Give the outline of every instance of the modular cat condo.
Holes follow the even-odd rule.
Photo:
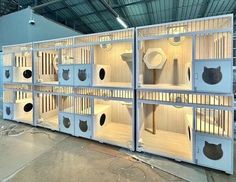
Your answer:
[[[20,45],[8,46],[4,46],[3,49],[3,82],[6,83],[32,83],[32,44],[18,44]]]
[[[84,137],[93,139],[103,143],[107,143],[118,146],[134,150],[134,143],[133,139],[134,135],[134,108],[133,89],[126,89],[118,88],[114,89],[104,88],[76,88],[75,92],[80,102],[77,102],[76,107],[75,127],[76,135]]]
[[[33,125],[33,107],[34,109],[33,97],[32,86],[30,85],[6,85],[3,92],[3,119],[11,120],[19,122],[27,123]]]
[[[215,92],[232,93],[232,44],[233,22],[232,15],[227,15],[225,16],[215,17],[178,22],[144,27],[138,27],[136,30],[137,40],[136,38],[137,46],[137,80],[137,88],[153,88],[162,89],[185,90],[192,90],[202,92]]]
[[[34,96],[35,102],[35,110],[39,112],[35,112],[35,123],[38,127],[39,126],[66,133],[74,135],[73,122],[70,115],[74,113],[74,109],[73,88],[71,87],[48,86],[35,86]]]
[[[137,102],[137,144],[137,151],[143,152],[147,152],[164,156],[180,161],[184,161],[216,169],[222,170],[229,174],[233,174],[233,119],[232,96],[202,95],[195,96],[195,100],[194,105],[189,104],[192,96],[184,97],[189,94],[184,94],[168,93],[169,92],[163,93],[155,92],[155,94],[165,96],[155,100],[150,97],[150,93],[143,92],[139,94],[139,98]],[[173,100],[171,95],[176,95],[177,99]],[[145,95],[149,95],[148,99]],[[183,102],[179,99],[182,98]]]
[[[58,85],[59,83],[59,69],[61,64],[70,64],[71,62],[71,55],[72,53],[68,50],[63,48],[71,46],[73,43],[73,38],[67,38],[63,39],[59,39],[46,41],[42,41],[34,43],[33,44],[34,50],[33,48],[34,66],[34,84],[41,85]]]
[[[122,30],[110,32],[94,34],[90,35],[81,35],[75,38],[75,45],[82,47],[75,51],[80,56],[76,59],[81,61],[81,63],[75,67],[75,77],[74,77],[76,85],[104,87],[119,87],[132,88],[134,85],[134,46],[134,29],[125,29],[127,30]],[[86,46],[90,46],[87,49]]]
[[[233,114],[232,67],[233,63],[232,54],[233,16],[229,15],[214,17],[142,27],[136,28],[137,58],[137,63],[136,67],[137,73],[136,77],[137,99],[137,126],[136,130],[137,138],[136,142],[137,151],[147,152],[164,156],[180,161],[184,161],[224,171],[231,174],[233,173]]]
[[[171,158],[179,161],[183,161],[224,171],[233,174],[233,112],[232,67],[233,63],[232,52],[233,15],[227,15],[214,17],[134,28],[65,38],[3,47],[4,70],[3,74],[4,88],[4,119],[23,122],[76,136],[114,145],[141,152],[147,152]]]

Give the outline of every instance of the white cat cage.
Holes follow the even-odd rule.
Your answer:
[[[3,119],[11,120],[19,122],[27,123],[33,125],[34,125],[33,120],[33,111],[34,107],[33,96],[32,86],[30,85],[16,85],[10,84],[12,85],[6,85],[4,86],[3,95]]]
[[[73,110],[74,105],[73,92],[73,88],[71,87],[53,86],[37,85],[39,86],[35,86],[34,92],[35,108],[35,117],[34,117],[36,125],[58,131],[74,135],[74,132],[68,132],[73,130],[74,129],[69,130],[71,124],[72,125],[73,125],[73,121],[68,121],[70,120],[69,115],[74,113],[74,108]],[[62,118],[67,118],[65,119]]]
[[[82,137],[91,138],[98,141],[103,143],[107,143],[118,146],[134,150],[134,140],[133,142],[134,134],[134,116],[135,118],[134,109],[134,96],[133,89],[113,88],[89,88],[83,87],[85,88],[76,88],[75,93],[79,98],[83,98],[82,103],[76,103],[76,120],[75,131],[80,131]],[[87,126],[87,130],[83,132],[83,127]]]
[[[137,88],[153,88],[162,89],[185,90],[191,90],[203,92],[215,92],[232,93],[232,46],[233,24],[233,19],[232,15],[226,15],[224,16],[214,17],[192,20],[170,23],[136,28],[136,37],[137,53],[136,57],[137,67]]]
[[[76,66],[74,70],[75,72],[75,82],[79,85],[88,86],[109,87],[113,87],[134,88],[134,49],[134,28],[129,29],[100,33],[88,35],[84,35],[76,36],[74,41],[76,46],[82,47],[77,52],[79,56],[80,64]]]
[[[137,126],[136,131],[137,136],[136,145],[136,150],[160,155],[172,158],[177,160],[184,161],[221,170],[231,174],[233,173],[233,108],[232,67],[233,63],[232,54],[233,15],[225,15],[214,17],[141,27],[136,28],[136,63],[137,115],[136,122]]]
[[[3,74],[4,88],[4,119],[27,123],[47,128],[79,137],[86,138],[142,152],[147,152],[224,171],[233,174],[233,122],[232,57],[233,15],[228,15],[177,22],[92,34],[64,38],[3,47],[4,70]]]
[[[44,41],[37,42],[33,43],[33,47],[34,67],[34,84],[41,85],[58,85],[59,83],[59,76],[58,74],[60,65],[63,64],[67,63],[67,64],[71,62],[70,58],[72,53],[71,53],[70,49],[64,49],[73,45],[73,38],[62,38],[64,39],[59,39]]]
[[[28,44],[22,44],[7,46],[3,46],[3,82],[7,84],[8,83],[32,83],[32,44],[30,43]]]

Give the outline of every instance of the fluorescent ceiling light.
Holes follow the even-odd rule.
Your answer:
[[[119,16],[117,18],[116,16],[116,20],[125,28],[128,28],[128,26]]]

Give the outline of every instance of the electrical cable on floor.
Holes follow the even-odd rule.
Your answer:
[[[133,177],[131,173],[131,175],[127,174],[127,171],[131,169],[136,169],[142,172],[143,174],[143,181],[147,180],[146,179],[146,175],[147,176],[145,171],[141,168],[137,166],[135,166],[136,163],[140,163],[139,164],[141,163],[137,161],[137,162],[130,161],[132,162],[132,164],[126,167],[122,167],[115,169],[114,170],[114,165],[117,164],[117,160],[122,159],[121,157],[117,157],[109,163],[108,170],[112,173],[119,176],[119,180],[120,179],[120,175],[122,175],[122,174],[126,177]],[[134,176],[136,176],[135,174]]]
[[[51,136],[50,134],[45,131],[42,131],[34,128],[33,131],[29,132],[32,134],[45,134],[50,140],[54,140]]]
[[[0,130],[0,136],[18,136],[22,135],[25,131],[24,129],[21,130],[17,129],[18,125],[14,124],[12,124],[8,126],[4,126],[4,125],[0,127],[2,130]]]
[[[16,127],[21,126],[16,124],[12,124],[7,126],[5,125],[0,126],[0,137],[5,136],[13,136],[11,137],[19,136],[25,133],[26,133],[26,130],[24,129],[20,129]],[[31,134],[43,134],[47,136],[50,140],[54,140],[51,136],[50,134],[45,131],[43,131],[33,128],[29,128],[31,129],[27,130],[27,133],[29,132]]]

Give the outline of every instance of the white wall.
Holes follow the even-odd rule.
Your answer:
[[[73,30],[62,25],[56,23],[52,21],[34,13],[32,13],[32,9],[30,8],[26,8],[26,9],[16,12],[0,17],[0,52],[3,45],[9,45],[29,42],[34,41],[38,41],[65,37],[72,36],[80,34],[80,33]],[[30,21],[31,17],[33,17],[35,21],[35,25],[33,25],[29,24],[29,19]]]

